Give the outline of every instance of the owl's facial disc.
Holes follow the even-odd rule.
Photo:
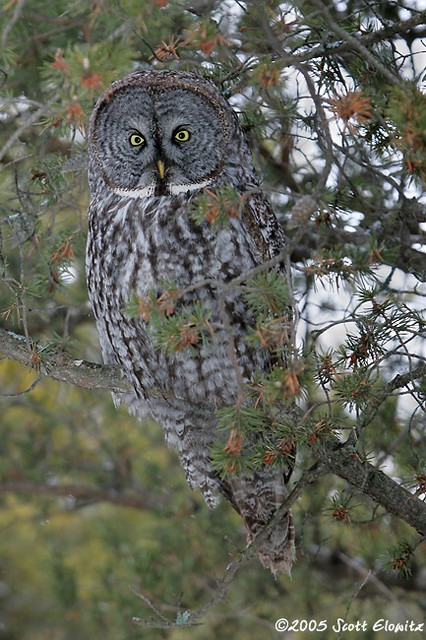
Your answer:
[[[139,86],[131,86],[116,91],[100,104],[97,111],[92,138],[96,151],[96,156],[106,182],[115,193],[121,196],[137,198],[166,195],[174,195],[200,190],[212,184],[221,169],[226,149],[226,139],[223,122],[217,109],[201,95],[185,89],[148,90]]]

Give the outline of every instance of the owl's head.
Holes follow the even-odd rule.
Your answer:
[[[174,195],[199,190],[216,183],[228,159],[230,146],[238,126],[234,112],[213,83],[189,72],[175,71],[147,71],[134,73],[127,77],[112,84],[108,91],[98,100],[91,119],[90,134],[90,152],[105,182],[111,190],[122,196],[139,197],[158,195]]]

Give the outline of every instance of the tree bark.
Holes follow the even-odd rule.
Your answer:
[[[349,452],[344,447],[334,448],[330,445],[320,450],[319,457],[329,471],[346,480],[360,491],[372,498],[374,502],[385,508],[391,514],[395,515],[410,525],[421,535],[426,535],[426,503],[422,501],[380,470],[369,463],[361,460],[357,454]]]
[[[20,363],[35,370],[44,376],[63,382],[90,389],[101,390],[108,390],[113,392],[122,393],[131,391],[130,385],[122,376],[118,367],[94,363],[83,360],[75,360],[63,352],[51,353],[45,358],[35,344],[30,350],[24,337],[9,331],[0,328],[0,351],[6,358]],[[37,367],[33,364],[37,360]]]

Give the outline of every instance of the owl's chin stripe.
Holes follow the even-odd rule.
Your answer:
[[[168,189],[171,195],[177,195],[183,193],[190,192],[202,189],[212,184],[213,179],[206,179],[206,180],[194,183],[184,184],[169,184]]]
[[[167,184],[167,195],[177,195],[202,189],[208,186],[213,182],[213,177],[196,183],[178,184]],[[152,183],[145,187],[134,189],[128,189],[112,188],[113,192],[119,196],[133,198],[140,198],[151,197],[155,195],[156,183]]]
[[[113,188],[112,191],[116,194],[123,197],[135,198],[139,198],[150,197],[154,195],[155,191],[155,184],[152,184],[142,188],[136,189],[127,189]]]

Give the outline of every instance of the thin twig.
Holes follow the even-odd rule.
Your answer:
[[[320,45],[298,54],[294,51],[290,53],[282,53],[281,60],[283,67],[290,67],[296,64],[323,57],[332,54],[334,55],[349,52],[353,49],[354,43],[361,45],[365,48],[369,45],[385,41],[393,37],[411,30],[418,26],[426,23],[426,11],[421,11],[416,15],[404,21],[398,22],[390,26],[374,32],[363,34],[357,37],[352,36],[353,41],[349,42],[346,38],[343,42],[336,42],[326,45]]]
[[[8,36],[15,23],[16,23],[20,16],[26,1],[27,0],[17,0],[14,12],[10,20],[6,24],[3,30],[1,40],[1,47],[3,50],[6,46]]]
[[[0,398],[13,398],[17,397],[22,396],[29,393],[35,389],[42,379],[42,376],[39,375],[25,390],[15,393],[2,393],[0,394]]]
[[[7,153],[19,139],[22,134],[28,129],[33,126],[46,111],[48,111],[49,107],[48,105],[44,105],[26,117],[21,125],[9,138],[5,143],[0,151],[0,161],[4,158]]]
[[[351,48],[359,53],[363,59],[371,63],[390,84],[401,84],[401,82],[397,76],[389,71],[378,59],[376,56],[374,56],[360,39],[353,36],[346,30],[339,25],[334,19],[325,4],[320,0],[309,0],[313,5],[318,8],[328,25],[337,36],[346,42]]]

